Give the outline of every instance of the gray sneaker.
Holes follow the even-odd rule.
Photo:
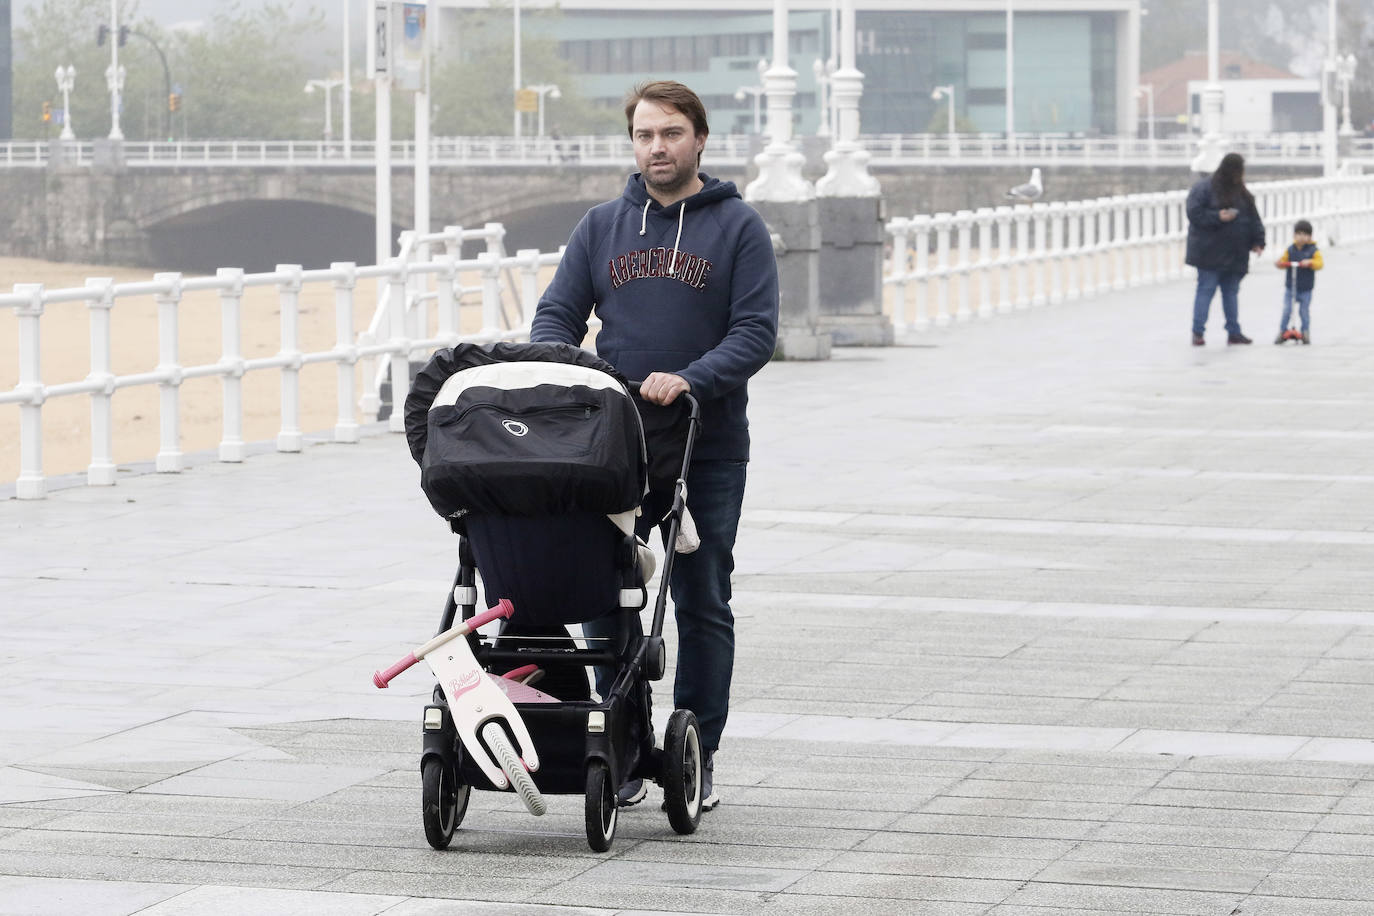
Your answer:
[[[713,783],[713,752],[708,752],[705,757],[703,764],[702,781],[701,791],[702,795],[701,807],[703,811],[712,810],[721,803],[720,797],[714,792]]]
[[[647,785],[641,777],[626,782],[620,789],[617,796],[617,807],[627,807],[635,805],[646,799],[647,794]]]

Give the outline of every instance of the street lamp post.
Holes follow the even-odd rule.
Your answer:
[[[762,123],[761,118],[761,99],[765,92],[765,87],[755,85],[753,86],[744,86],[737,89],[734,96],[737,101],[742,101],[751,96],[753,100],[753,133],[757,134],[761,132]]]
[[[345,84],[344,79],[309,79],[303,90],[308,94],[312,94],[318,89],[322,89],[325,94],[324,142],[329,143],[332,139],[332,90]]]
[[[1351,89],[1357,67],[1357,60],[1352,52],[1337,59],[1337,77],[1340,84],[1342,95],[1342,121],[1339,132],[1343,136],[1353,136],[1355,132],[1351,121],[1350,106]]]
[[[521,35],[520,12],[520,0],[513,0],[513,63],[514,77],[513,86],[517,97],[522,86],[521,63]],[[519,109],[517,100],[514,109],[513,136],[518,140],[521,136],[521,113]]]
[[[342,123],[343,153],[345,158],[351,158],[351,57],[350,14],[351,0],[342,0],[343,23],[342,30]]]
[[[60,65],[56,68],[55,76],[58,87],[63,97],[63,126],[59,139],[68,140],[74,139],[74,133],[71,123],[70,100],[70,93],[74,85],[74,79],[75,71],[74,66],[69,64],[64,67]]]
[[[121,95],[124,83],[124,71],[118,61],[119,34],[118,23],[118,0],[111,0],[110,33],[111,62],[106,71],[106,78],[111,100],[111,128],[108,138],[112,140],[124,140],[120,124]]]
[[[744,101],[748,96],[753,96],[753,133],[758,134],[762,131],[761,110],[761,99],[767,91],[763,85],[740,86],[734,94],[736,101]],[[762,59],[758,63],[757,68],[761,78],[768,67],[766,60]]]
[[[1192,171],[1200,173],[1209,173],[1216,170],[1224,153],[1225,139],[1222,133],[1221,120],[1223,101],[1223,93],[1219,81],[1219,21],[1218,0],[1208,0],[1208,81],[1202,93],[1201,104],[1202,111],[1201,138],[1198,155],[1192,162]]]
[[[1005,80],[1006,84],[1005,97],[1006,134],[1008,147],[1012,147],[1015,131],[1014,82],[1014,23],[1013,0],[1007,0],[1005,33],[1006,37],[1005,62],[1006,69]]]
[[[955,98],[955,88],[953,84],[949,84],[935,87],[931,94],[931,98],[936,101],[948,98],[947,108],[948,106],[947,130],[951,144],[953,143],[956,127]]]
[[[835,69],[834,60],[824,61],[818,58],[813,61],[812,69],[817,87],[817,95],[820,119],[817,133],[819,137],[831,137],[831,124],[829,94],[830,78]]]
[[[1330,177],[1335,175],[1338,169],[1338,153],[1337,100],[1335,96],[1338,67],[1337,40],[1337,0],[1330,0],[1328,7],[1328,41],[1326,57],[1323,64],[1323,83],[1322,90],[1323,112],[1323,171],[1325,176]]]
[[[1137,92],[1146,96],[1147,106],[1147,136],[1149,144],[1153,147],[1155,140],[1155,123],[1154,96],[1152,84],[1142,84],[1138,86]]]
[[[525,88],[536,93],[538,97],[537,118],[538,135],[542,137],[545,133],[544,99],[546,94],[552,100],[561,99],[561,92],[557,84],[535,84]]]

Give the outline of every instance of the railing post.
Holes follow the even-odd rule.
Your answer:
[[[936,314],[934,323],[938,327],[947,327],[951,322],[949,309],[950,261],[950,239],[952,214],[948,212],[939,212],[934,216],[937,242],[936,262],[937,292]]]
[[[20,404],[20,473],[15,485],[17,499],[42,499],[46,494],[46,485],[42,467],[42,407],[45,397],[41,376],[41,346],[40,323],[44,308],[44,284],[15,284],[12,292],[29,297],[29,303],[16,309],[19,333],[19,371],[17,389],[26,393],[29,400]]]
[[[1049,273],[1049,300],[1053,305],[1064,302],[1063,281],[1064,260],[1065,202],[1056,201],[1049,204],[1049,239],[1050,255],[1047,261],[1047,269]]]
[[[244,272],[242,268],[218,268],[216,275],[222,285],[220,290],[222,353],[220,362],[222,371],[222,437],[217,454],[221,462],[237,463],[244,461],[242,377],[245,370],[242,343],[241,302],[244,287],[243,282]]]
[[[955,218],[958,236],[957,276],[958,280],[958,303],[955,317],[958,322],[963,323],[969,321],[973,315],[970,304],[970,256],[972,220],[972,212],[966,209],[957,211]]]
[[[932,221],[931,216],[922,214],[912,218],[911,223],[914,234],[915,258],[915,319],[913,323],[913,330],[918,333],[928,330],[931,324],[929,304],[929,286],[930,282],[929,259],[930,236]]]
[[[520,299],[521,328],[530,327],[539,298],[539,249],[518,249],[516,256],[518,261],[521,285]]]
[[[90,326],[90,372],[87,379],[102,386],[91,394],[91,460],[87,470],[87,484],[94,486],[110,486],[116,483],[116,467],[113,461],[113,434],[112,401],[115,377],[111,369],[111,311],[114,305],[113,278],[88,278],[85,283],[86,287],[98,292],[88,303]]]
[[[389,263],[391,270],[386,279],[386,287],[388,299],[388,324],[390,332],[390,345],[395,348],[390,356],[391,410],[388,420],[388,429],[392,432],[404,432],[404,404],[409,392],[409,376],[410,340],[407,335],[405,299],[406,285],[406,268],[399,258],[393,258]]]
[[[1129,223],[1129,250],[1128,254],[1129,268],[1128,286],[1133,288],[1142,285],[1145,239],[1142,225],[1144,208],[1143,195],[1131,195],[1125,198]]]
[[[446,240],[445,254],[437,258],[442,268],[436,276],[437,334],[449,346],[455,345],[460,335],[460,321],[458,297],[455,293],[455,288],[458,284],[458,270],[457,265],[459,258],[457,252],[461,245]]]
[[[499,335],[501,310],[500,303],[500,256],[492,251],[479,253],[477,260],[481,263],[482,285],[482,326],[481,333],[485,335]]]
[[[1082,278],[1083,256],[1081,244],[1081,229],[1084,206],[1080,200],[1066,205],[1067,229],[1067,246],[1064,261],[1064,268],[1066,284],[1066,297],[1068,301],[1076,301],[1082,297]]]
[[[982,319],[992,318],[995,313],[991,299],[991,289],[995,264],[995,250],[992,243],[993,209],[989,207],[976,208],[974,217],[976,222],[979,254],[978,264],[979,298],[978,317]]]
[[[1125,245],[1125,198],[1113,197],[1110,204],[1112,224],[1112,235],[1109,244],[1111,266],[1113,275],[1112,288],[1116,291],[1125,290],[1127,285],[1124,268],[1123,246]]]
[[[1037,280],[1030,304],[1033,308],[1045,305],[1048,300],[1047,290],[1049,265],[1047,220],[1048,205],[1044,203],[1032,203],[1030,207],[1033,223],[1035,254],[1035,267],[1030,273]]]
[[[1096,294],[1098,281],[1097,254],[1097,223],[1099,208],[1098,201],[1089,200],[1083,203],[1082,233],[1082,249],[1080,257],[1080,276],[1082,284],[1082,293],[1085,299]]]
[[[281,344],[280,355],[284,361],[281,371],[281,425],[277,440],[277,450],[283,452],[300,452],[303,446],[303,437],[300,427],[300,395],[299,376],[302,363],[302,354],[299,348],[299,295],[302,285],[300,265],[278,264],[275,272],[287,274],[287,279],[278,284],[281,322]]]
[[[336,315],[336,349],[340,357],[337,366],[337,394],[338,416],[334,431],[334,441],[350,443],[358,442],[359,429],[355,413],[357,347],[354,338],[354,293],[356,285],[356,264],[352,262],[332,262],[329,269],[337,274],[334,282]]]
[[[887,231],[893,236],[893,241],[889,275],[893,289],[893,310],[892,317],[895,333],[901,334],[906,332],[909,328],[906,303],[909,259],[908,243],[911,221],[904,217],[896,217],[887,224]]]
[[[1013,269],[1014,251],[1012,235],[1012,220],[1013,208],[1004,205],[996,207],[994,211],[996,219],[1000,266],[998,314],[1009,314],[1014,308],[1013,282]]]
[[[178,312],[182,291],[182,278],[180,273],[155,273],[155,282],[168,284],[166,290],[155,295],[158,313],[159,362],[156,370],[166,376],[159,383],[160,448],[155,461],[156,472],[175,473],[183,469],[184,462],[180,444],[179,387],[182,381],[182,368],[179,362],[178,333]]]
[[[1024,310],[1030,307],[1031,300],[1030,296],[1031,272],[1030,260],[1031,254],[1030,225],[1031,205],[1015,206],[1016,242],[1017,240],[1015,310]]]

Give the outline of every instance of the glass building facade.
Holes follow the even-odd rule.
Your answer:
[[[528,27],[558,41],[559,53],[581,73],[580,92],[601,104],[618,108],[626,90],[637,81],[654,78],[677,79],[692,86],[706,102],[715,130],[751,131],[754,103],[747,87],[760,87],[759,60],[772,58],[772,9],[695,9],[690,2],[660,2],[654,11],[583,1],[563,3],[557,18],[531,21]],[[928,4],[942,9],[864,9],[862,0],[856,15],[857,66],[865,75],[861,128],[866,134],[944,132],[944,101],[931,98],[934,87],[953,84],[959,129],[999,133],[1005,130],[1007,29],[1005,13],[983,3],[961,12],[955,3]],[[1123,0],[1085,0],[1051,12],[1017,8],[1014,24],[1014,76],[1015,130],[1028,133],[1115,134],[1124,121],[1121,73],[1123,23],[1138,5]],[[796,9],[789,14],[790,64],[799,76],[794,108],[799,132],[814,133],[819,125],[821,93],[813,63],[831,56],[831,17],[828,9]],[[457,6],[485,5],[478,0],[451,0]]]

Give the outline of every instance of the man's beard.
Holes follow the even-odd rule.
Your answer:
[[[655,177],[654,168],[655,162],[651,162],[643,174],[646,185],[661,193],[670,193],[678,191],[689,184],[696,175],[696,169],[690,165],[684,165],[668,160],[660,160],[660,162],[666,162],[675,166],[672,170],[658,178]]]

